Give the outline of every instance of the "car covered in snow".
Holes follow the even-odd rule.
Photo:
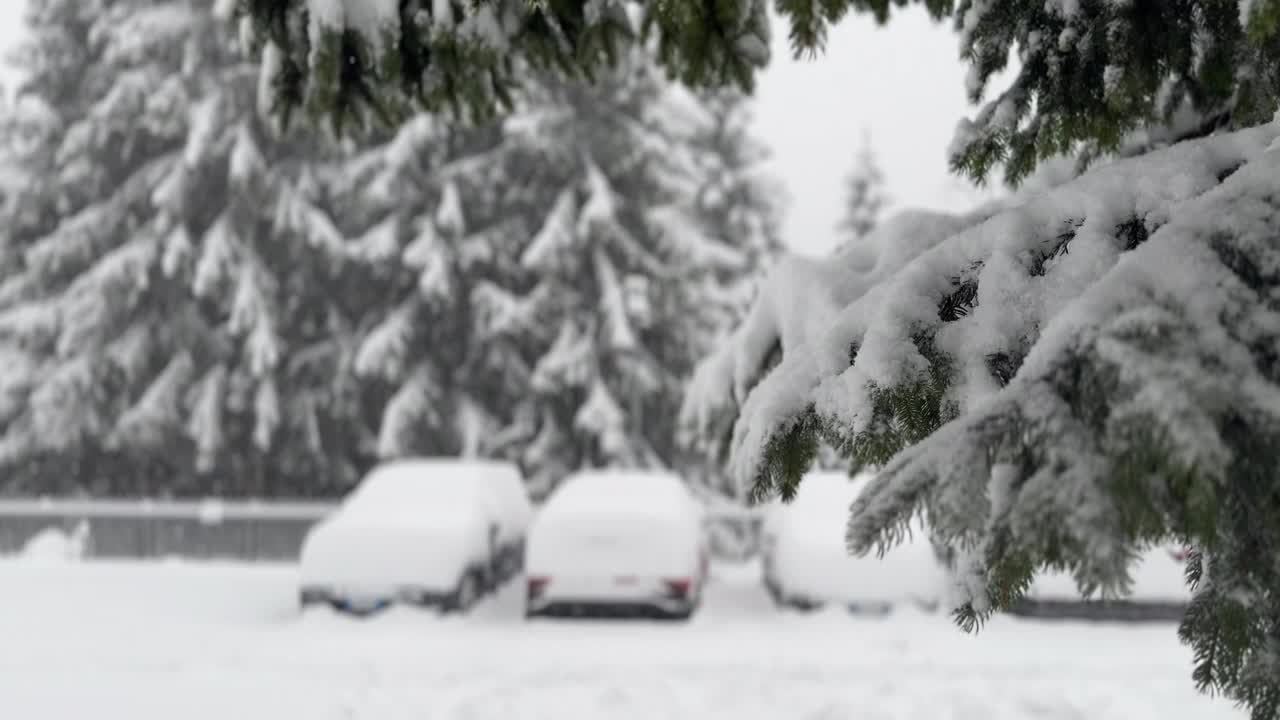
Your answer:
[[[585,471],[571,476],[552,493],[541,509],[530,530],[526,560],[526,616],[591,615],[632,616],[688,619],[697,609],[707,576],[708,556],[702,507],[679,477],[668,472],[612,471]]]
[[[852,478],[841,472],[811,472],[802,479],[796,497],[790,502],[775,501],[765,506],[761,542],[763,580],[767,591],[780,607],[810,610],[836,604],[857,612],[881,614],[905,604],[930,611],[937,607],[947,587],[947,572],[922,526],[880,558],[874,552],[862,557],[850,555],[844,542],[851,504],[874,476],[863,474]]]
[[[374,468],[330,516],[313,527],[303,542],[300,563],[302,605],[324,604],[355,614],[371,613],[394,603],[438,606],[443,610],[464,611],[482,596],[518,572],[532,509],[518,472],[510,465],[486,462],[423,459],[394,461]]]
[[[457,464],[461,474],[469,474],[489,487],[498,513],[498,548],[491,586],[499,585],[511,579],[523,569],[527,533],[535,513],[522,475],[516,466],[510,463],[494,461],[441,461],[418,461],[420,468],[431,462],[437,469],[431,476],[438,479],[449,477],[449,473],[441,471],[446,465]]]
[[[1185,567],[1188,549],[1176,546],[1157,546],[1146,549],[1130,569],[1129,576],[1132,582],[1127,593],[1120,597],[1083,596],[1074,578],[1066,571],[1042,572],[1036,576],[1024,597],[1011,608],[1011,614],[1046,619],[1072,619],[1133,622],[1181,620],[1191,599],[1192,592],[1185,579]]]

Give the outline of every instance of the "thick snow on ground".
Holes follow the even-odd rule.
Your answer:
[[[477,720],[730,720],[1145,720],[1244,718],[1229,703],[1197,695],[1189,681],[1190,655],[1177,641],[1172,626],[1099,626],[996,619],[977,637],[963,634],[944,616],[898,615],[884,621],[857,619],[836,610],[809,616],[774,611],[758,587],[758,567],[717,568],[702,613],[688,624],[520,619],[520,590],[514,586],[467,618],[442,618],[420,611],[397,611],[364,622],[322,612],[299,617],[294,605],[296,570],[289,566],[86,563],[61,567],[0,560],[0,713],[25,720],[92,718],[99,720],[338,718]]]

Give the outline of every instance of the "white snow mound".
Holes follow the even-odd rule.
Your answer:
[[[89,525],[82,520],[70,533],[58,527],[48,527],[32,535],[24,545],[19,555],[22,560],[43,563],[55,563],[78,562],[84,557],[89,537]]]

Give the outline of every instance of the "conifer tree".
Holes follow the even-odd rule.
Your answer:
[[[704,283],[709,308],[716,313],[709,318],[708,334],[722,332],[741,317],[748,306],[761,272],[782,250],[780,219],[782,189],[765,173],[764,164],[769,158],[768,150],[751,133],[751,97],[731,88],[700,92],[692,96],[692,130],[687,132],[694,165],[701,179],[696,194],[688,210],[705,236],[718,243],[710,248],[729,248],[720,258],[709,258],[698,280]]]
[[[514,428],[526,427],[518,453],[543,489],[560,479],[565,471],[587,466],[669,467],[680,462],[672,421],[684,380],[724,319],[727,288],[751,273],[768,247],[767,224],[732,212],[752,213],[732,199],[729,207],[715,206],[700,191],[719,181],[735,194],[750,190],[743,179],[729,177],[733,164],[701,151],[697,136],[716,132],[713,121],[695,112],[696,121],[682,114],[667,85],[643,56],[632,52],[630,61],[592,83],[548,79],[527,95],[518,111],[504,123],[503,154],[507,177],[518,180],[504,202],[506,216],[523,218],[531,231],[517,258],[527,286],[502,303],[521,312],[504,311],[504,333],[515,336],[528,361],[530,397],[517,411]],[[738,229],[756,229],[723,242],[711,234],[710,217],[716,212]]]
[[[678,2],[639,5],[628,0],[556,3],[498,0],[477,5],[379,0],[239,0],[243,16],[249,20],[275,80],[276,112],[286,121],[301,109],[314,118],[325,117],[336,130],[373,120],[404,120],[417,107],[484,118],[501,106],[510,109],[517,89],[541,72],[552,71],[565,78],[591,79],[625,63],[638,37],[648,38],[669,75],[689,82],[752,87],[754,70],[769,58],[766,4],[761,0],[734,0],[709,4]]]
[[[351,310],[364,320],[355,365],[365,399],[380,408],[378,456],[437,455],[488,456],[498,452],[518,398],[526,394],[530,372],[524,346],[540,337],[535,318],[522,316],[522,294],[530,284],[519,264],[520,245],[529,234],[518,196],[526,191],[512,183],[501,124],[461,127],[422,115],[392,135],[362,150],[354,160],[336,167],[335,179],[346,199],[339,203],[344,224],[356,228],[354,270],[362,279],[348,289],[365,300]]]
[[[851,11],[869,13],[882,23],[904,5],[923,5],[934,18],[951,18],[961,40],[961,57],[971,66],[967,90],[976,103],[1015,53],[1021,65],[1007,87],[994,90],[975,118],[960,125],[951,155],[954,168],[979,180],[1001,165],[1011,183],[1025,177],[1039,161],[1058,154],[1079,154],[1085,160],[1124,149],[1140,132],[1143,144],[1203,134],[1219,127],[1244,127],[1270,118],[1280,97],[1280,0],[1134,2],[983,0],[784,0],[777,5],[797,57],[823,48],[829,26]],[[768,62],[768,18],[764,1],[638,3],[627,0],[586,0],[557,3],[497,0],[475,6],[356,0],[241,0],[240,6],[262,45],[276,81],[276,111],[287,119],[301,108],[338,126],[376,117],[395,121],[413,106],[487,114],[508,103],[513,89],[531,77],[526,67],[554,68],[568,75],[591,74],[616,64],[638,37],[651,40],[660,63],[675,77],[696,87],[752,86],[755,72]]]
[[[293,478],[317,487],[354,478],[344,434],[361,425],[347,421],[322,442],[325,413],[345,413],[352,400],[338,400],[341,368],[316,368],[317,346],[337,343],[338,320],[322,289],[345,251],[342,238],[312,201],[320,191],[301,159],[314,155],[315,142],[301,135],[276,143],[257,113],[258,68],[240,58],[225,28],[229,4],[121,0],[89,3],[31,0],[28,85],[7,129],[25,175],[39,179],[9,206],[1,341],[35,359],[36,370],[22,385],[17,411],[5,419],[4,458],[44,492],[71,489],[61,483],[99,492],[259,494],[286,491]]]
[[[527,469],[535,493],[545,492],[567,473],[585,465],[667,466],[682,463],[669,419],[645,421],[638,413],[660,418],[673,407],[693,361],[749,301],[750,279],[776,245],[776,223],[746,131],[741,98],[690,98],[674,92],[641,55],[629,65],[592,83],[549,77],[522,93],[514,116],[474,126],[422,115],[338,166],[328,183],[336,188],[342,228],[355,239],[358,268],[367,302],[352,315],[362,327],[356,367],[367,400],[382,412],[379,453],[383,457],[428,454],[499,456],[517,461]]]
[[[702,177],[688,210],[705,236],[718,243],[707,247],[720,250],[704,268],[691,274],[683,282],[697,284],[704,299],[697,307],[705,338],[720,340],[746,313],[763,272],[782,252],[780,224],[781,192],[763,170],[769,152],[750,133],[750,97],[734,89],[720,89],[691,94],[688,104],[690,139],[694,162]],[[680,426],[680,444],[693,452],[680,463],[687,475],[696,476],[703,488],[738,502],[744,499],[724,472],[724,443],[708,442]]]
[[[723,432],[723,407],[736,414],[729,445],[734,476],[758,498],[791,498],[824,442],[835,447],[853,470],[877,468],[878,476],[853,506],[846,541],[853,552],[865,553],[897,544],[920,512],[926,515],[934,539],[951,549],[962,592],[956,618],[970,630],[1017,601],[1040,571],[1071,573],[1084,596],[1124,596],[1135,559],[1154,544],[1193,547],[1185,565],[1193,599],[1179,631],[1196,656],[1195,682],[1247,705],[1257,720],[1273,720],[1280,708],[1275,590],[1280,584],[1275,558],[1280,556],[1280,378],[1275,352],[1280,310],[1270,299],[1280,284],[1274,238],[1280,223],[1280,123],[1275,122],[1105,164],[1045,192],[1016,197],[967,216],[903,215],[888,221],[870,237],[874,263],[842,253],[820,265],[794,259],[775,268],[745,322],[708,362],[689,414],[704,431]]]
[[[845,182],[844,211],[838,225],[843,244],[855,243],[868,235],[876,226],[888,200],[884,192],[884,176],[873,151],[869,135],[864,135],[863,142],[855,160],[855,164]]]
[[[24,382],[16,412],[8,417],[3,446],[6,461],[21,459],[21,475],[55,478],[65,484],[91,477],[106,481],[113,473],[105,441],[125,387],[145,383],[162,357],[180,351],[155,324],[191,333],[182,340],[191,348],[208,337],[207,327],[188,314],[190,304],[174,301],[175,287],[151,271],[168,228],[150,210],[150,197],[165,167],[179,158],[187,123],[183,115],[192,93],[190,79],[179,72],[189,31],[179,6],[157,7],[153,3],[32,1],[28,7],[27,82],[4,129],[22,170],[33,182],[8,206],[2,322],[4,344],[30,356],[37,370]]]

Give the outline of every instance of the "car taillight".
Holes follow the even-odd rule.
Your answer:
[[[663,581],[668,591],[668,593],[677,597],[683,597],[687,595],[692,585],[691,578],[676,578],[674,579],[666,579]]]
[[[550,578],[545,576],[530,576],[527,580],[527,587],[528,595],[532,597],[538,595],[546,586],[550,582]]]

